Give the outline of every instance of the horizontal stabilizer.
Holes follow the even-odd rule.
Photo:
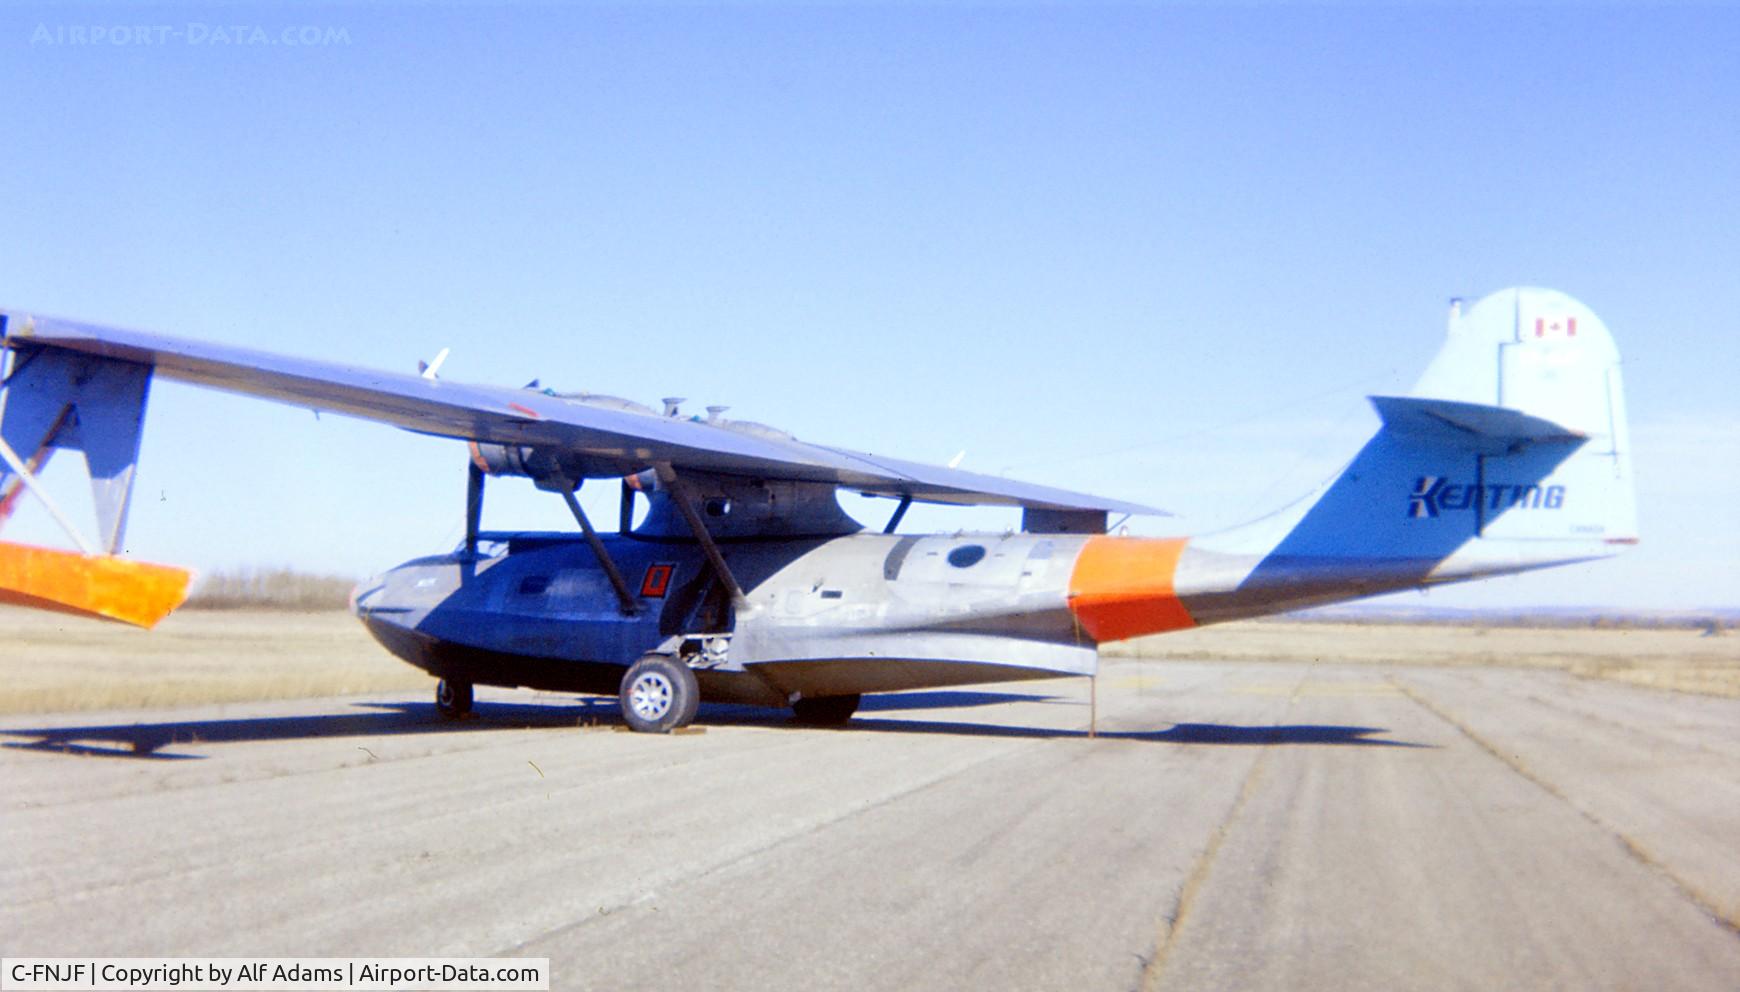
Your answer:
[[[0,542],[0,602],[115,620],[147,628],[154,626],[185,600],[191,575],[187,570],[104,555],[85,555],[70,551]]]
[[[1446,443],[1480,453],[1497,454],[1514,450],[1523,445],[1547,441],[1581,442],[1587,439],[1585,435],[1548,420],[1505,407],[1449,400],[1413,397],[1371,396],[1370,400],[1388,429],[1414,438]]]

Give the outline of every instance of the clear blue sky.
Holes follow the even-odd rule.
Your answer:
[[[1374,425],[1362,396],[1407,388],[1438,346],[1447,300],[1525,283],[1567,290],[1604,316],[1624,351],[1640,485],[1641,548],[1620,560],[1431,595],[1439,605],[1740,606],[1740,11],[1732,7],[1283,6],[875,7],[154,6],[9,6],[0,12],[0,300],[9,306],[403,370],[448,346],[447,378],[689,398],[820,441],[941,462],[965,448],[964,466],[1169,506],[1183,516],[1156,529],[1206,530],[1259,514],[1331,475]],[[460,445],[164,383],[153,394],[128,551],[203,568],[276,564],[360,575],[458,540],[464,468]],[[492,489],[489,526],[567,526],[555,499],[508,483]],[[1008,515],[912,515],[914,526],[1008,525]],[[81,476],[67,457],[49,478],[82,511]],[[51,540],[53,528],[33,510],[7,536]],[[845,499],[880,520],[887,503]],[[613,521],[612,492],[588,500]]]

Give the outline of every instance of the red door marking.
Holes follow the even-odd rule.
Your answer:
[[[661,563],[649,565],[644,575],[640,590],[640,596],[650,598],[662,598],[666,595],[672,576],[674,568],[672,564]]]

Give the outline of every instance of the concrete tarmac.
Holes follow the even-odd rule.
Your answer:
[[[1061,681],[873,697],[847,730],[802,730],[763,710],[705,708],[698,730],[663,738],[619,732],[614,702],[481,689],[475,718],[442,724],[426,699],[376,697],[0,720],[0,952],[8,956],[548,956],[556,989],[1740,989],[1740,701],[1666,693],[1535,670],[1108,661],[1097,682],[1098,737],[1089,738],[1089,682]]]

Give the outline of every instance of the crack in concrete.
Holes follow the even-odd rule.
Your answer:
[[[1507,754],[1439,705],[1389,675],[1389,681],[1413,702],[1456,730],[1483,751],[1544,792],[1567,806],[1588,822],[1611,835],[1633,860],[1663,877],[1689,902],[1736,938],[1740,938],[1740,912],[1730,912],[1654,855],[1637,840],[1585,808],[1523,762],[1520,757]]]
[[[1247,772],[1238,794],[1219,824],[1181,887],[1172,912],[1161,920],[1153,951],[1147,958],[1138,957],[1143,963],[1136,988],[1142,992],[1153,992],[1158,989],[1179,934],[1212,870],[1222,846],[1256,790],[1273,747],[1273,732],[1270,741],[1265,743]],[[1302,688],[1310,678],[1313,665],[1294,685],[1279,719],[1271,723],[1272,729],[1284,725]]]

